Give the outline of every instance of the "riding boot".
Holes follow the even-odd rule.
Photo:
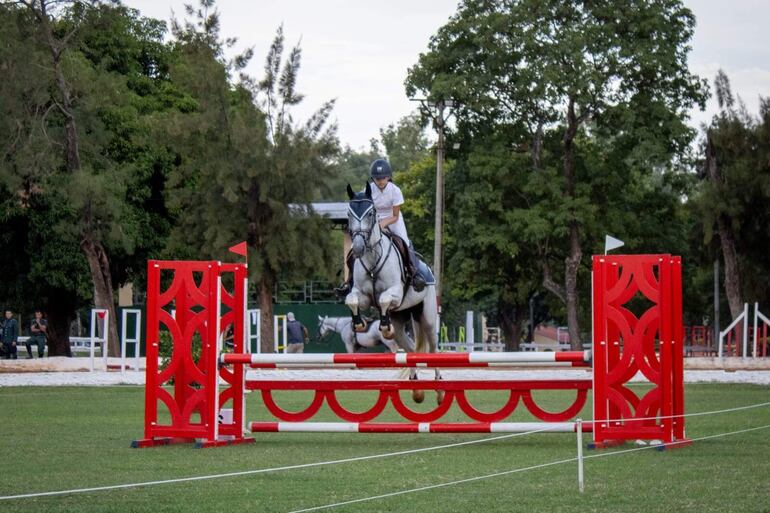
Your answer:
[[[337,288],[334,289],[335,292],[338,298],[343,299],[349,294],[352,289],[353,281],[353,271],[355,260],[351,252],[349,252],[346,259],[346,263],[348,270],[348,279]]]
[[[409,272],[411,276],[413,289],[417,292],[421,292],[425,288],[426,284],[425,280],[419,272],[419,266],[415,252],[413,247],[410,242],[408,247],[409,265]]]

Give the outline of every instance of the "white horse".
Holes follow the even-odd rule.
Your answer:
[[[347,189],[350,200],[348,212],[348,227],[352,244],[352,253],[355,259],[352,289],[345,299],[346,305],[351,309],[353,329],[358,332],[366,332],[366,324],[361,315],[362,310],[374,306],[380,313],[379,331],[388,339],[395,339],[399,346],[405,348],[410,346],[405,324],[412,320],[417,352],[437,353],[437,302],[435,284],[429,283],[421,292],[417,292],[410,286],[406,287],[401,256],[391,239],[384,235],[377,221],[369,183],[364,191],[356,194],[349,185]],[[421,403],[425,396],[423,390],[413,390],[413,400]],[[410,370],[410,379],[417,379],[415,368]],[[437,398],[440,403],[443,399],[443,391],[438,391]],[[440,371],[435,369],[435,378],[440,380]]]
[[[393,353],[397,352],[399,346],[395,340],[385,338],[379,330],[379,320],[372,322],[365,333],[358,333],[353,330],[351,317],[338,317],[318,316],[319,323],[318,328],[318,339],[321,339],[331,332],[339,333],[348,353],[353,353],[362,348],[373,348],[380,344],[384,345]],[[409,347],[402,348],[407,352],[415,350],[413,340],[409,339]]]

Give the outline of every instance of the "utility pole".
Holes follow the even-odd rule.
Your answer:
[[[720,285],[719,287],[720,279],[720,262],[718,254],[714,262],[714,318],[713,325],[714,329],[713,340],[714,347],[717,347],[719,343],[720,333]]]
[[[421,105],[421,111],[432,119],[434,128],[437,132],[438,136],[436,155],[436,191],[435,210],[434,243],[433,274],[436,280],[436,290],[439,313],[441,313],[441,300],[443,288],[443,226],[444,204],[444,176],[443,167],[445,155],[445,131],[446,122],[452,114],[452,110],[458,103],[454,100],[446,100],[430,101],[423,99],[417,99]]]
[[[443,269],[443,224],[444,202],[444,182],[443,165],[445,149],[444,145],[445,143],[444,130],[445,119],[443,118],[445,105],[442,100],[436,103],[437,114],[434,120],[435,127],[438,133],[438,139],[436,155],[436,189],[435,212],[434,239],[434,272],[436,280],[436,290],[438,306],[440,313],[441,304],[443,277],[442,273]]]

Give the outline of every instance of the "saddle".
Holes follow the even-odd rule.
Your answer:
[[[405,241],[399,236],[385,229],[382,234],[389,238],[398,250],[401,258],[401,265],[402,279],[405,284],[405,288],[410,287],[411,278],[407,272],[407,268],[411,260],[409,248]],[[415,258],[415,267],[414,272],[420,274],[427,285],[435,285],[435,278],[430,268],[420,255],[414,252]]]

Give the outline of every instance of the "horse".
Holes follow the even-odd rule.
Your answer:
[[[373,348],[380,344],[384,345],[393,353],[397,352],[399,347],[396,341],[392,339],[386,339],[379,330],[379,320],[372,322],[365,333],[358,333],[353,330],[352,321],[349,317],[338,317],[318,316],[319,321],[317,339],[321,341],[328,333],[334,332],[339,333],[348,353],[353,353],[360,348]],[[409,338],[409,347],[403,348],[407,352],[414,349],[414,342]]]
[[[410,286],[406,289],[402,258],[391,239],[382,231],[377,220],[369,182],[364,191],[355,193],[348,184],[347,191],[350,200],[348,211],[348,228],[352,244],[351,252],[355,260],[353,271],[353,285],[344,302],[351,309],[353,329],[357,332],[366,332],[366,323],[361,315],[361,311],[373,305],[379,312],[379,330],[386,339],[395,339],[400,347],[405,348],[410,346],[405,324],[412,320],[416,352],[437,353],[437,328],[438,316],[435,283],[430,283],[419,293]],[[419,403],[424,400],[424,390],[413,390],[413,400]],[[437,399],[440,405],[444,396],[443,391],[437,391]],[[417,379],[416,371],[413,367],[410,371],[410,379]],[[439,369],[435,368],[435,379],[441,379]]]

